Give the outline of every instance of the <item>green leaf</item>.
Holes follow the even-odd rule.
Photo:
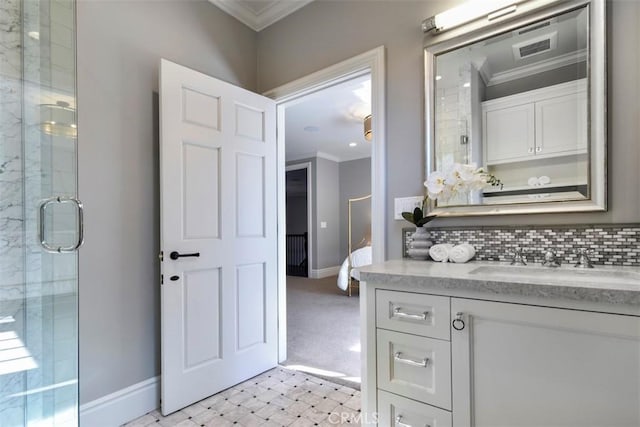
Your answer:
[[[414,222],[414,218],[412,213],[410,212],[402,212],[402,217],[409,222],[413,224],[415,224]]]
[[[419,221],[423,219],[423,213],[421,208],[417,207],[414,209],[413,216],[413,222],[414,224],[418,224]]]

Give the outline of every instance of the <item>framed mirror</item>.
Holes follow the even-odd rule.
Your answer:
[[[509,13],[491,21],[483,17],[452,30],[426,34],[425,63],[427,162],[427,181],[440,177],[445,182],[451,174],[461,170],[483,170],[486,183],[448,192],[431,202],[431,212],[439,216],[483,215],[526,213],[606,211],[606,111],[605,0],[556,1],[552,0],[520,0],[517,5],[510,6]]]

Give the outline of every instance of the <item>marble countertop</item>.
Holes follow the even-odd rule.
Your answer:
[[[382,282],[387,285],[401,285],[422,286],[438,290],[469,290],[494,294],[506,294],[519,296],[561,298],[582,301],[600,302],[640,306],[640,267],[597,267],[593,269],[582,269],[571,266],[563,266],[559,268],[544,267],[539,264],[530,264],[526,266],[511,266],[507,263],[472,261],[466,264],[442,263],[427,261],[401,260],[393,260],[360,268],[361,280],[368,281]]]

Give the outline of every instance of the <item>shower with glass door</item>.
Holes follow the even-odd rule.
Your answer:
[[[76,117],[75,2],[70,0],[1,0],[0,5],[0,424],[4,427],[35,426],[78,426],[78,300],[77,250],[82,243],[82,206],[77,197],[77,154],[78,132]]]

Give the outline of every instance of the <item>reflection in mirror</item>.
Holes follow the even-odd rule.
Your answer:
[[[590,179],[588,99],[589,59],[589,13],[588,6],[566,12],[451,50],[436,54],[434,58],[434,126],[433,169],[444,172],[455,164],[475,164],[483,167],[503,183],[503,187],[490,187],[469,193],[459,193],[446,200],[437,200],[437,207],[472,205],[495,205],[584,200],[590,199]]]

